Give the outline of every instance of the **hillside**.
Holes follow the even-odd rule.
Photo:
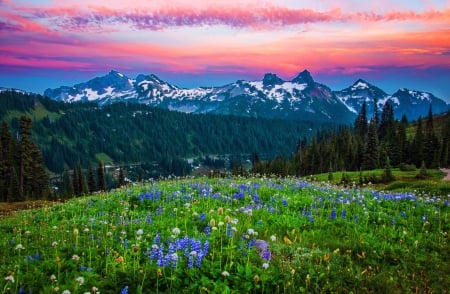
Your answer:
[[[321,127],[334,128],[333,124],[320,124],[308,122],[297,122],[272,119],[250,118],[231,116],[220,116],[208,114],[191,114],[176,112],[139,104],[118,103],[99,107],[93,103],[79,103],[69,104],[48,99],[41,96],[8,91],[3,91],[0,95],[0,119],[8,122],[13,131],[18,128],[17,119],[20,115],[30,116],[33,120],[33,137],[42,151],[47,168],[54,173],[61,173],[65,168],[84,167],[95,164],[99,159],[108,164],[149,163],[173,165],[174,161],[211,155],[245,156],[249,158],[251,153],[256,152],[262,156],[269,158],[279,154],[291,154],[300,139],[309,137]]]

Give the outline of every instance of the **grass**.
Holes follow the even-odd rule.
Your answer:
[[[97,153],[96,152],[95,157],[98,161],[100,161],[104,164],[112,163],[114,161],[105,153]]]
[[[450,271],[449,233],[450,227],[450,199],[410,192],[394,193],[351,188],[345,189],[326,184],[295,179],[240,178],[224,179],[194,178],[153,182],[97,195],[78,198],[62,203],[17,212],[0,220],[0,293],[65,293],[173,293],[424,293],[442,293],[442,289],[450,289],[448,275]]]
[[[400,192],[414,191],[422,193],[428,193],[431,195],[448,195],[450,192],[450,181],[444,181],[443,179],[446,174],[440,170],[436,169],[431,169],[427,170],[428,176],[424,179],[416,178],[420,171],[417,169],[415,170],[403,171],[398,168],[392,168],[392,173],[394,177],[393,181],[386,183],[382,182],[383,169],[378,169],[369,171],[357,172],[359,171],[343,172],[333,172],[331,183],[337,185],[342,184],[343,176],[344,174],[346,178],[346,185],[351,186],[354,184],[359,186],[361,177],[362,175],[363,182],[363,186],[370,187],[373,189]],[[311,179],[323,182],[329,181],[329,172],[308,177]]]

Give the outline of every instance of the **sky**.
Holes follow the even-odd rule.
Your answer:
[[[274,73],[286,80],[291,80],[301,71],[308,69],[316,81],[326,84],[334,90],[340,90],[353,84],[358,78],[362,78],[391,94],[401,87],[430,92],[450,103],[450,0],[383,0],[371,1],[349,0],[282,0],[278,1],[260,0],[174,0],[107,0],[88,1],[84,0],[0,0],[0,86],[17,88],[42,94],[46,88],[77,84],[108,73],[113,68],[133,78],[139,73],[154,74],[168,82],[181,87],[218,86],[241,80],[259,80],[268,72]]]

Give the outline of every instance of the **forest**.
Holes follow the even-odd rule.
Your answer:
[[[409,122],[405,115],[401,120],[395,120],[392,104],[386,103],[381,112],[376,108],[373,116],[369,119],[366,114],[367,105],[364,103],[362,108],[355,121],[353,126],[344,126],[334,129],[323,130],[316,132],[310,141],[300,141],[296,147],[295,155],[289,157],[277,156],[273,160],[262,161],[255,153],[253,157],[252,173],[267,174],[305,176],[322,173],[338,171],[364,171],[383,168],[398,167],[402,169],[414,169],[419,167],[430,168],[444,167],[449,165],[450,117],[449,114],[433,115],[431,105],[426,118],[419,117],[417,121]],[[439,126],[435,126],[437,120]]]
[[[118,103],[103,107],[90,103],[67,104],[36,95],[8,91],[0,93],[0,118],[3,122],[2,138],[0,142],[2,167],[2,201],[9,201],[13,185],[19,192],[16,200],[44,197],[49,194],[47,190],[32,190],[32,180],[26,174],[36,168],[31,162],[39,166],[39,182],[47,180],[52,176],[59,194],[74,195],[104,190],[123,185],[126,179],[125,172],[130,178],[132,172],[123,169],[127,164],[136,167],[132,180],[142,180],[142,170],[154,169],[155,174],[183,176],[192,173],[192,159],[204,158],[204,162],[217,169],[225,168],[223,160],[214,160],[215,156],[227,156],[235,160],[227,167],[237,174],[247,173],[285,176],[290,175],[303,176],[334,171],[358,171],[395,166],[407,166],[435,168],[448,165],[448,154],[450,135],[450,119],[445,116],[439,116],[439,127],[434,127],[436,118],[430,105],[428,117],[410,123],[404,115],[400,121],[395,119],[392,105],[386,103],[382,110],[375,109],[374,116],[368,119],[366,111],[368,105],[364,104],[353,125],[344,126],[254,118],[181,113],[135,104]],[[252,168],[248,171],[242,167],[243,158],[251,159]],[[116,167],[107,173],[107,165]]]

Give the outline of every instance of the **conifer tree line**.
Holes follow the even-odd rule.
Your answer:
[[[360,171],[391,167],[405,167],[420,168],[423,164],[427,168],[437,168],[449,165],[450,121],[450,114],[446,114],[445,124],[435,131],[431,104],[426,118],[419,117],[415,124],[415,128],[411,128],[406,115],[399,120],[394,118],[393,106],[388,101],[380,112],[376,107],[372,117],[367,117],[367,106],[365,102],[356,118],[353,126],[343,126],[336,129],[319,131],[310,141],[304,140],[299,141],[296,147],[295,152],[290,158],[278,157],[268,161],[261,161],[255,153],[252,159],[253,166],[251,173],[267,174],[305,176],[321,173],[340,171]],[[416,129],[412,132],[408,133],[408,129]]]
[[[84,171],[80,164],[77,168],[70,170],[67,169],[63,172],[61,190],[58,195],[63,198],[70,198],[76,196],[91,194],[97,192],[104,192],[114,187],[122,187],[125,183],[125,177],[123,168],[120,166],[117,174],[117,180],[113,183],[107,184],[107,175],[105,171],[105,167],[101,161],[98,161],[97,167],[93,167],[89,165],[88,169]]]
[[[31,138],[32,122],[29,117],[21,116],[19,122],[19,129],[16,135],[11,134],[8,124],[3,120],[0,137],[0,187],[1,201],[4,202],[31,200],[46,198],[50,195],[49,182],[49,178],[45,168],[42,155],[38,147]]]

